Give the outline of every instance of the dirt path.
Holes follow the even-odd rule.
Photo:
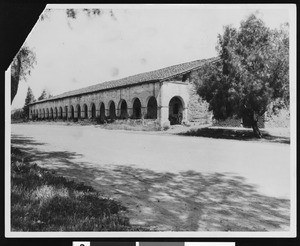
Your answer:
[[[217,231],[235,230],[246,231],[287,230],[289,225],[289,200],[283,198],[289,198],[289,145],[269,143],[254,144],[247,142],[228,140],[221,140],[175,136],[164,136],[108,131],[96,129],[92,126],[83,127],[79,126],[54,126],[12,125],[12,144],[26,150],[31,160],[49,168],[55,169],[59,174],[91,184],[105,195],[119,200],[129,208],[129,216],[132,224],[144,225],[153,230],[170,230],[181,231],[206,230]]]

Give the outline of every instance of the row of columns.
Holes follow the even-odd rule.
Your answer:
[[[65,110],[62,114],[62,118],[60,114],[53,113],[53,115],[45,113],[32,113],[30,118],[36,117],[39,118],[50,118],[57,119],[66,118],[66,113]],[[102,117],[101,113],[100,115],[100,110],[96,110],[96,114],[95,117],[92,117],[92,111],[90,110],[88,110],[88,117],[86,117],[85,112],[86,111],[81,111],[80,118],[82,119],[87,118],[85,119],[90,119],[98,117]],[[141,108],[141,115],[136,118],[146,118],[147,114],[147,108]],[[133,110],[132,108],[128,108],[127,111],[127,117],[133,117]],[[105,117],[111,117],[110,112],[108,109],[105,109]],[[78,112],[76,111],[74,111],[74,118],[79,118],[78,116]],[[72,118],[72,111],[69,111],[68,114],[68,118]],[[120,113],[118,113],[114,115],[115,118],[120,117],[121,117]],[[118,111],[122,111],[120,110],[115,110]]]
[[[117,110],[115,104],[113,110],[110,108],[102,108],[104,104],[103,103],[100,107],[96,109],[96,105],[94,105],[95,109],[93,117],[93,111],[92,106],[86,110],[80,105],[80,117],[78,117],[78,107],[70,106],[66,106],[57,108],[57,110],[53,109],[48,111],[44,109],[42,110],[34,110],[30,112],[30,118],[47,119],[75,118],[79,118],[84,119],[84,118],[91,119],[97,117],[114,117],[114,118],[123,116],[129,117],[138,116],[137,118],[146,118],[148,111],[149,107],[139,107],[140,110],[139,115],[136,115],[137,112],[133,112],[135,108],[128,108],[126,105],[125,114],[124,116],[124,109],[120,108]],[[158,109],[157,104],[156,106],[156,112]],[[66,112],[66,107],[67,107],[68,112]],[[157,119],[157,112],[155,117]]]
[[[142,107],[139,100],[138,107],[134,107],[135,103],[131,104],[133,107],[128,108],[127,102],[123,99],[119,104],[117,108],[114,102],[109,103],[109,108],[105,108],[105,104],[103,103],[96,106],[96,104],[90,104],[90,107],[83,105],[77,106],[67,105],[69,106],[58,107],[46,110],[36,110],[30,111],[29,118],[48,119],[87,119],[96,118],[105,119],[106,117],[124,119],[131,117],[134,118],[151,118],[157,119],[157,117],[162,125],[165,122],[170,123],[169,120],[172,114],[176,116],[180,114],[173,112],[174,104],[182,104],[176,107],[179,111],[183,121],[187,120],[187,109],[185,103],[183,103],[179,97],[175,96],[170,100],[166,106],[158,106],[155,98],[154,97],[153,104],[150,108],[149,103],[150,101],[149,99],[147,107]],[[152,117],[147,117],[152,109]],[[80,117],[78,117],[78,108],[80,107]],[[151,108],[153,106],[156,108]]]

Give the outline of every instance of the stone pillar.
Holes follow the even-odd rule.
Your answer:
[[[78,112],[78,108],[76,108],[76,110],[74,112],[74,118],[76,119],[77,118],[78,120],[78,116],[80,112]]]
[[[72,114],[71,107],[68,107],[68,114],[67,119],[69,120],[71,118]],[[75,116],[75,113],[74,114]]]
[[[169,107],[167,106],[160,106],[159,109],[159,118],[160,126],[163,127],[168,127],[170,126],[170,122],[168,118],[169,118]]]
[[[100,117],[100,105],[101,107],[100,103],[98,103],[94,106],[96,106],[96,118]]]
[[[108,117],[110,116],[110,113],[109,108],[106,108],[105,111],[105,116]]]
[[[169,107],[168,102],[165,100],[164,95],[165,97],[164,89],[164,85],[162,82],[160,86],[160,91],[158,103],[158,117],[159,123],[161,127],[168,127],[170,126],[170,122],[168,118],[169,118]]]
[[[82,109],[82,111],[80,113],[80,118],[83,119],[85,118],[84,112],[85,113],[84,109]]]
[[[62,116],[64,117],[62,118],[67,118],[67,114],[66,109],[64,106],[62,110],[63,110]]]
[[[131,118],[133,115],[133,108],[127,108],[127,112],[128,118]]]
[[[119,108],[116,108],[116,117],[120,117],[121,111]]]
[[[141,118],[144,119],[146,118],[147,112],[147,107],[141,107]]]

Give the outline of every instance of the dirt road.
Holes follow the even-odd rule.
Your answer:
[[[12,144],[21,147],[33,155],[32,160],[69,177],[90,183],[101,191],[121,201],[130,208],[133,224],[145,224],[155,230],[242,230],[265,230],[282,228],[283,224],[288,224],[288,218],[284,215],[287,210],[282,211],[282,198],[289,198],[290,173],[289,154],[290,148],[289,144],[248,142],[233,140],[229,140],[154,134],[135,132],[106,130],[93,126],[77,126],[30,124],[12,124]],[[243,220],[244,212],[251,209],[251,222]],[[283,205],[286,210],[289,205],[285,201]],[[244,199],[248,199],[245,204],[238,199]],[[276,219],[266,217],[275,215]],[[265,211],[265,217],[260,213]],[[242,219],[237,223],[238,218]],[[235,208],[237,203],[239,208]],[[214,218],[215,222],[210,219]]]

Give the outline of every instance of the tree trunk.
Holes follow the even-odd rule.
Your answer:
[[[259,129],[258,124],[258,118],[256,113],[254,112],[252,116],[252,121],[251,125],[253,130],[254,136],[257,138],[262,138],[262,135]]]

